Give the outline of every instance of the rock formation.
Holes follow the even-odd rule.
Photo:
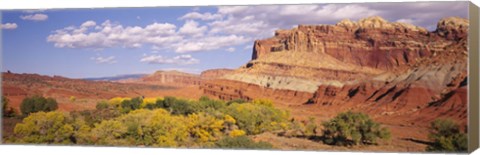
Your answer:
[[[280,96],[290,104],[316,104],[320,109],[329,110],[359,110],[378,115],[396,115],[400,116],[415,115],[424,111],[430,111],[428,117],[421,117],[407,120],[413,122],[423,118],[427,121],[448,113],[448,117],[452,117],[466,123],[467,47],[468,20],[456,17],[443,18],[438,22],[436,30],[430,31],[424,28],[405,23],[389,22],[377,16],[356,21],[344,20],[334,25],[301,25],[290,30],[277,30],[274,37],[255,41],[251,61],[234,72],[223,76],[224,80],[215,85],[213,80],[202,85],[207,94],[214,96],[222,96],[250,98],[256,97],[265,92],[276,92],[289,91],[297,93],[290,93],[268,94],[272,97]],[[210,89],[216,87],[230,87],[235,86],[237,82],[241,82],[257,86],[260,88],[247,87],[241,93]],[[294,96],[299,93],[311,95]]]
[[[140,83],[145,84],[162,85],[183,86],[196,85],[200,85],[201,81],[201,79],[199,75],[187,73],[176,71],[156,71],[156,72],[150,75],[145,76],[134,81],[127,81],[130,83]]]
[[[201,76],[201,78],[206,80],[211,79],[216,79],[221,78],[225,75],[233,72],[235,70],[229,69],[211,69],[209,70],[203,71],[200,76]]]

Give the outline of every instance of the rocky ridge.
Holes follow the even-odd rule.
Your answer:
[[[216,85],[214,81],[203,83],[202,87],[208,94],[222,98],[231,98],[237,96],[250,98],[248,91],[260,94],[270,89],[279,92],[287,90],[294,92],[312,94],[307,98],[303,97],[302,102],[298,102],[300,97],[291,94],[290,98],[283,96],[283,102],[289,102],[293,105],[310,104],[316,104],[322,109],[333,109],[337,110],[360,109],[374,114],[389,115],[414,115],[424,111],[429,111],[434,114],[418,117],[428,121],[438,116],[449,116],[466,123],[467,50],[466,46],[468,27],[468,20],[456,17],[443,18],[438,22],[436,30],[430,31],[424,28],[405,23],[391,22],[375,15],[358,21],[343,20],[334,25],[301,25],[290,30],[277,30],[274,37],[255,41],[252,60],[234,72],[223,76],[228,81],[237,81],[259,86],[257,90],[245,90],[240,93],[209,89]],[[234,83],[222,81],[223,87],[228,87]]]

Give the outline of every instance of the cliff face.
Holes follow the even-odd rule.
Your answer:
[[[285,90],[302,93],[311,94],[310,98],[303,98],[303,102],[296,102],[296,104],[311,103],[327,109],[343,110],[359,108],[370,113],[386,115],[411,115],[424,111],[436,111],[424,119],[433,119],[443,113],[453,113],[448,116],[463,120],[466,124],[466,109],[467,47],[468,20],[454,17],[441,19],[437,25],[437,29],[430,32],[424,28],[405,23],[389,22],[379,17],[370,17],[356,21],[344,20],[334,25],[301,25],[290,30],[278,30],[272,38],[255,41],[252,60],[235,72],[222,76],[226,79],[256,85],[262,89]],[[286,99],[287,102],[300,100],[298,96],[291,95],[292,100]]]
[[[216,79],[221,78],[225,75],[233,72],[235,70],[229,69],[211,69],[209,70],[203,71],[200,76],[201,76],[201,78],[205,80],[212,79]]]
[[[179,87],[185,86],[196,85],[200,85],[201,81],[201,77],[198,75],[192,74],[176,71],[158,71],[154,73],[132,81],[128,81],[127,83],[138,83],[147,84],[160,85],[164,85],[181,86]]]

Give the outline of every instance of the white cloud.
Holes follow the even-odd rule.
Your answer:
[[[80,27],[70,26],[63,29],[57,30],[52,34],[47,37],[47,41],[54,43],[54,46],[60,48],[77,48],[100,49],[113,47],[138,48],[145,44],[150,44],[161,47],[181,40],[183,37],[176,34],[176,26],[169,23],[154,23],[144,27],[134,26],[129,26],[125,27],[121,25],[113,23],[108,20],[97,26],[94,21],[85,21]]]
[[[190,55],[186,54],[182,55],[179,55],[171,58],[165,57],[161,55],[144,55],[144,57],[139,61],[141,62],[145,62],[151,64],[167,64],[186,65],[195,64],[199,63],[199,60],[194,58]]]
[[[309,5],[272,5],[250,6],[220,6],[216,12],[210,12],[210,15],[220,15],[224,18],[218,18],[206,24],[210,26],[209,33],[214,34],[231,34],[244,35],[256,39],[260,39],[272,36],[275,30],[280,29],[289,29],[300,24],[304,25],[317,24],[334,24],[344,19],[358,20],[366,17],[378,15],[390,21],[397,21],[410,22],[417,25],[429,28],[434,27],[440,18],[450,16],[458,16],[466,18],[468,13],[465,9],[469,4],[466,2],[417,2],[415,3],[395,3],[394,5],[390,3],[369,3],[347,4],[331,4]],[[185,15],[201,18],[199,13],[192,12]]]
[[[211,36],[200,38],[188,40],[173,45],[176,52],[179,53],[193,52],[204,51],[215,50],[224,47],[226,47],[238,45],[251,41],[251,38],[247,38],[243,36],[235,35],[230,35],[226,36]]]
[[[181,34],[185,34],[190,35],[196,37],[198,37],[203,36],[204,32],[208,29],[207,26],[198,26],[200,25],[196,22],[192,20],[187,20],[184,25],[179,29],[179,33]]]
[[[231,47],[229,48],[227,48],[226,51],[230,52],[234,52],[235,50],[235,48]]]
[[[89,27],[96,26],[96,22],[91,20],[85,22],[79,27],[84,27],[88,28]]]
[[[15,23],[6,23],[4,24],[0,24],[0,29],[12,30],[17,28],[19,26]]]
[[[190,12],[179,18],[180,20],[189,19],[193,19],[210,20],[217,20],[222,18],[224,17],[220,14],[213,14],[206,12],[208,13],[202,13],[204,14],[197,12]]]
[[[118,62],[115,60],[115,56],[111,56],[107,57],[98,56],[96,57],[91,57],[91,60],[93,60],[98,64],[112,64]]]
[[[20,16],[21,19],[25,20],[40,21],[44,21],[48,19],[48,15],[44,14],[32,14],[34,15],[30,15]]]

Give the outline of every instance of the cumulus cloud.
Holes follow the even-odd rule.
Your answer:
[[[17,28],[19,26],[15,23],[9,23],[1,24],[0,22],[0,29],[12,30]]]
[[[144,27],[136,26],[129,26],[125,27],[107,20],[98,26],[94,21],[87,21],[79,26],[69,26],[56,31],[47,37],[47,42],[53,42],[55,47],[62,48],[76,48],[101,49],[115,47],[134,48],[138,48],[144,45],[151,45],[152,50],[158,51],[163,50],[170,50],[180,53],[215,50],[220,48],[242,44],[251,40],[251,38],[240,35],[230,34],[224,34],[210,35],[199,38],[208,30],[207,26],[201,26],[196,22],[192,20],[186,21],[184,25],[178,29],[175,25],[168,23],[154,23]]]
[[[188,19],[192,19],[209,20],[217,20],[222,18],[224,17],[220,14],[214,14],[207,12],[208,13],[191,12],[190,12],[179,18],[181,20]]]
[[[179,33],[181,34],[185,34],[190,35],[196,37],[198,37],[203,36],[204,32],[208,29],[207,26],[199,26],[199,23],[192,20],[188,20],[190,21],[186,21],[184,25],[179,29]]]
[[[215,50],[224,47],[226,47],[238,45],[245,43],[251,40],[251,38],[243,37],[245,36],[233,35],[226,35],[222,36],[210,36],[201,38],[186,40],[177,44],[174,44],[175,50],[178,53],[194,52],[203,51]]]
[[[30,15],[20,16],[21,19],[25,20],[40,21],[44,21],[48,19],[48,15],[44,14],[34,14]]]
[[[169,23],[154,23],[144,27],[134,26],[129,26],[125,27],[119,24],[113,23],[108,20],[97,26],[94,21],[86,21],[78,27],[74,26],[70,26],[56,31],[47,37],[47,41],[54,43],[54,46],[60,48],[81,48],[100,49],[114,47],[136,48],[140,47],[144,44],[150,44],[158,46],[163,46],[182,40],[182,36],[177,35],[175,31],[177,26]]]
[[[144,55],[144,57],[139,61],[141,62],[145,62],[151,64],[167,64],[186,65],[195,64],[199,63],[199,60],[194,58],[190,55],[189,54],[185,54],[183,55],[179,55],[171,58],[162,56],[163,55]]]
[[[89,21],[87,21],[83,23],[80,27],[87,27],[85,28],[90,27],[97,25],[96,24],[96,22],[91,20]]]
[[[98,56],[96,57],[91,57],[91,60],[93,60],[98,64],[112,64],[118,62],[115,60],[115,56],[111,56],[107,57]]]
[[[276,29],[289,29],[300,24],[334,24],[343,19],[357,20],[371,16],[380,16],[390,21],[406,22],[428,28],[434,27],[439,19],[448,16],[458,16],[466,18],[469,11],[465,10],[468,6],[468,2],[417,2],[413,3],[373,3],[331,4],[309,5],[272,5],[250,6],[219,6],[217,12],[211,12],[212,15],[217,14],[223,17],[208,23],[210,27],[210,33],[243,34],[248,34],[254,38],[259,39],[271,36]]]

